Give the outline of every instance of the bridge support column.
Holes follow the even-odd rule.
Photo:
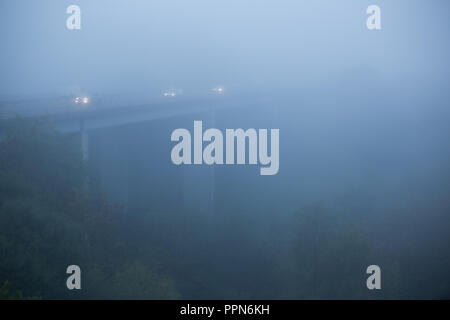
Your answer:
[[[215,166],[213,165],[211,169],[212,170],[211,174],[210,187],[210,199],[209,199],[211,211],[214,215],[216,206],[215,200],[215,189],[216,181]],[[215,128],[216,122],[215,107],[211,105],[210,110],[211,124],[211,128]]]
[[[88,132],[85,124],[85,120],[83,118],[80,122],[81,143],[82,159],[85,161],[89,160],[88,159],[89,153],[89,149],[88,142],[89,144],[88,136]]]

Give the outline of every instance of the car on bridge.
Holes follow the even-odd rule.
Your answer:
[[[92,95],[78,95],[73,97],[72,100],[75,105],[82,106],[96,107],[100,105],[101,105],[102,100],[100,95],[96,94]]]

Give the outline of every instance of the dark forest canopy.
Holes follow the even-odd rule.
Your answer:
[[[326,206],[320,203],[300,204],[288,214],[267,216],[262,207],[256,215],[237,211],[230,206],[222,206],[213,218],[203,211],[184,207],[157,210],[144,206],[132,207],[125,213],[122,205],[105,196],[99,184],[97,169],[82,161],[79,135],[66,136],[60,133],[47,121],[36,119],[16,119],[4,127],[6,134],[0,144],[0,298],[75,299],[179,299],[220,299],[261,298],[265,299],[352,298],[448,298],[449,289],[445,267],[429,269],[429,260],[438,261],[437,266],[449,265],[444,242],[441,249],[418,254],[416,242],[385,239],[373,236],[375,222],[366,215],[366,223],[353,213],[374,210],[366,204],[358,207],[350,196],[339,206]],[[365,286],[366,277],[365,268],[375,261],[382,266],[383,274],[383,291],[370,293]],[[66,287],[66,267],[74,263],[82,268],[82,290],[69,291]],[[421,208],[412,204],[406,208],[392,207],[391,211],[404,211],[411,221],[391,219],[387,228],[396,228],[412,221],[422,214]],[[446,207],[435,208],[445,213]],[[380,225],[386,226],[384,219]]]
[[[171,279],[159,270],[157,263],[142,264],[133,243],[123,236],[121,216],[116,213],[117,209],[110,205],[91,188],[87,191],[87,167],[82,161],[79,147],[76,139],[71,139],[60,134],[47,121],[18,119],[9,125],[5,139],[0,144],[0,276],[1,298],[29,297],[48,298],[140,298],[153,299],[162,298],[171,299],[179,297]],[[83,290],[79,293],[70,292],[65,286],[66,270],[67,266],[75,263],[80,264],[84,273]]]

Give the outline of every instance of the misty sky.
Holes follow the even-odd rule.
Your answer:
[[[201,92],[219,84],[238,90],[298,88],[354,74],[378,77],[390,85],[420,79],[433,87],[448,79],[449,65],[446,60],[449,55],[447,33],[449,26],[447,1],[387,1],[383,0],[361,1],[289,1],[285,0],[259,1],[172,0],[162,1],[81,1],[46,1],[3,0],[0,5],[0,35],[1,39],[0,64],[0,95],[35,95],[40,94],[59,95],[68,94],[76,88],[98,93],[157,93],[169,87],[181,88],[188,93]],[[379,4],[382,11],[382,31],[369,31],[366,27],[366,7],[371,4]],[[71,4],[80,5],[82,12],[82,30],[69,31],[66,27],[66,8]]]
[[[23,114],[43,114],[54,109],[59,128],[78,131],[66,136],[88,150],[89,179],[128,217],[124,227],[133,239],[141,227],[142,253],[155,244],[174,256],[165,262],[186,297],[316,297],[314,286],[309,281],[311,273],[303,273],[306,281],[295,284],[301,273],[284,272],[303,259],[303,252],[288,251],[298,243],[315,256],[318,236],[324,274],[334,283],[341,261],[349,261],[365,277],[366,265],[359,264],[358,246],[350,232],[355,226],[374,248],[374,263],[383,265],[403,287],[398,297],[449,297],[449,225],[450,156],[449,61],[450,1],[444,0],[25,0],[0,0],[0,114],[23,108]],[[279,174],[261,177],[257,165],[228,166],[176,165],[171,161],[171,133],[177,128],[193,129],[193,121],[202,119],[205,129],[264,128],[280,130]],[[380,5],[382,30],[368,30],[366,24],[368,5]],[[68,30],[66,8],[73,3],[81,7],[81,30]],[[298,209],[315,203],[331,208],[321,218],[313,209],[314,220],[295,223],[297,217],[308,216],[308,210]],[[88,98],[87,112],[67,113],[67,118],[57,117],[69,110],[80,110],[69,95]],[[325,294],[347,297],[340,289],[353,290],[344,277],[338,285],[325,288]],[[325,237],[334,228],[351,237],[337,241],[342,251],[336,251],[334,237]],[[33,160],[39,149],[28,142],[22,158]],[[101,109],[115,106],[138,108],[108,113]],[[30,172],[47,179],[36,164],[30,161]],[[220,85],[226,89],[223,95],[212,95],[211,89]],[[162,93],[172,88],[182,95],[166,98]],[[291,289],[312,288],[301,294],[285,291],[294,283]],[[4,204],[0,213],[17,214]],[[199,279],[211,288],[201,293]],[[51,148],[48,159],[61,153]],[[13,166],[22,180],[22,167]],[[272,289],[279,286],[281,295],[275,296]],[[43,144],[42,154],[54,144]],[[211,99],[196,99],[209,92]],[[64,155],[54,163],[67,163]],[[24,282],[31,282],[27,270]],[[78,129],[85,129],[80,140]],[[315,259],[309,270],[316,270]],[[399,264],[403,275],[396,275]],[[259,291],[270,288],[266,296]],[[166,113],[172,117],[155,118]]]

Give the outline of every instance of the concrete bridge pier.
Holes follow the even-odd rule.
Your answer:
[[[215,170],[215,166],[213,165],[212,169],[211,167],[210,182],[209,180],[210,185],[209,190],[210,188],[210,195],[209,199],[210,209],[213,214],[215,214],[216,203],[214,202],[216,201],[215,196],[216,175]],[[216,117],[215,110],[214,106],[211,106],[209,111],[210,113],[211,128],[215,128],[216,124]]]
[[[216,211],[216,194],[215,190],[216,186],[216,169],[215,165],[208,165],[204,163],[201,165],[183,165],[182,178],[183,182],[182,195],[183,199],[182,202],[185,208],[194,208],[195,210],[199,210],[207,214],[203,219],[213,219]],[[203,123],[203,130],[210,128],[215,128],[216,124],[216,117],[214,105],[211,105],[207,110],[194,116],[187,118],[190,120],[185,122],[186,123],[192,124],[194,120],[202,119]]]
[[[80,122],[81,145],[82,156],[82,160],[87,161],[89,157],[89,140],[88,131],[86,125],[86,123],[84,119],[81,119]]]

